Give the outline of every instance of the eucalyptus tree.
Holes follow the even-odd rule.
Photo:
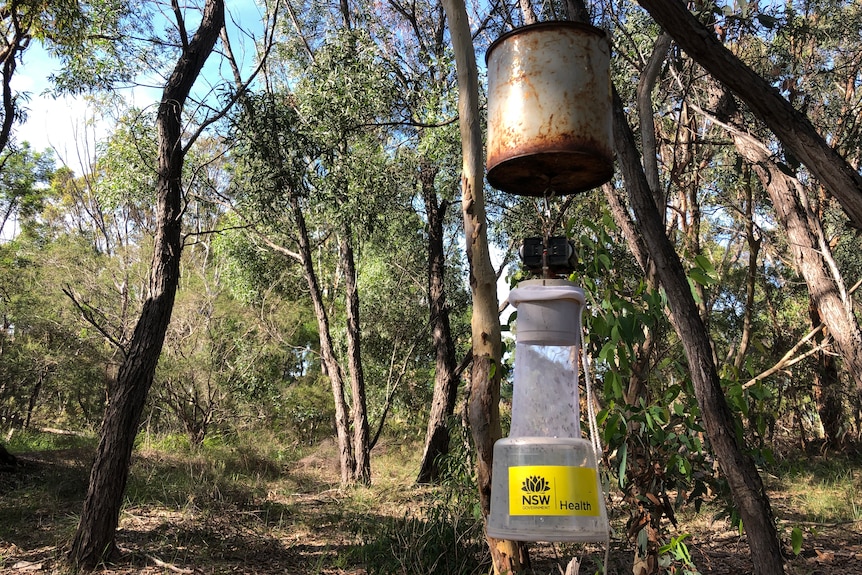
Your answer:
[[[846,386],[841,379],[854,380],[859,397],[859,366],[862,335],[854,315],[852,297],[843,277],[854,271],[850,259],[838,255],[858,251],[858,234],[849,231],[847,219],[827,192],[800,163],[787,144],[778,145],[770,132],[760,127],[746,107],[738,105],[735,97],[723,87],[707,87],[698,112],[731,136],[738,155],[748,163],[771,201],[765,217],[786,241],[786,247],[767,240],[763,247],[793,264],[775,266],[791,280],[798,275],[808,288],[809,306],[799,316],[793,339],[785,345],[792,350],[809,337],[818,344],[811,350],[817,360],[811,375],[814,380],[813,392],[828,443],[837,446],[849,427],[842,416]],[[852,85],[860,64],[858,52],[844,49],[846,39],[856,33],[860,10],[854,3],[791,4],[768,15],[754,9],[740,15],[739,25],[726,25],[725,41],[757,72],[769,80],[793,104],[800,105],[813,125],[854,165],[858,165],[858,129],[847,119],[859,105],[858,95],[846,86]],[[788,361],[778,353],[774,365],[766,366],[751,382],[771,379]],[[760,23],[760,39],[747,31],[746,22]],[[804,387],[798,393],[811,395]]]
[[[809,164],[807,170],[801,165],[795,147],[799,143],[787,141],[788,135],[774,129],[781,139],[777,143],[769,131],[758,127],[756,119],[740,123],[742,116],[727,124],[715,114],[732,100],[730,93],[701,84],[701,89],[685,87],[691,95],[684,100],[691,118],[697,117],[702,131],[713,134],[699,139],[721,142],[721,136],[736,143],[741,156],[761,167],[763,158],[774,158],[775,166],[788,175],[799,173],[791,194],[780,182],[784,179],[760,178],[776,210],[760,209],[760,218],[766,217],[769,224],[787,234],[800,233],[790,244],[794,266],[807,283],[811,299],[814,335],[805,335],[805,329],[797,334],[797,338],[816,338],[822,347],[829,344],[819,333],[821,324],[826,326],[845,367],[845,373],[855,381],[858,393],[859,357],[862,339],[838,259],[832,256],[835,249],[856,251],[856,234],[848,233],[846,218],[832,208],[831,195],[809,183],[810,175],[819,173]],[[848,90],[859,64],[858,54],[837,47],[847,44],[840,39],[856,33],[852,21],[858,21],[858,8],[851,4],[829,3],[796,7],[791,3],[780,10],[768,10],[749,6],[736,15],[732,10],[703,12],[700,16],[713,22],[723,42],[748,63],[750,73],[773,86],[769,98],[786,96],[789,104],[802,104],[806,113],[803,123],[816,128],[854,165],[858,162],[858,139],[853,123],[846,121],[849,113],[859,105],[854,89]],[[841,433],[836,411],[840,412],[840,383],[835,375],[835,366],[820,352],[820,368],[815,373],[824,423],[828,421],[828,439],[833,442]],[[754,237],[754,226],[750,226],[748,249],[771,248],[770,243],[761,243],[771,235],[760,233],[760,240]],[[774,374],[788,360],[777,353],[775,366],[765,366],[763,374]],[[750,267],[748,292],[752,294],[755,269]],[[799,245],[815,251],[806,256],[794,251]],[[748,108],[756,118],[763,116],[750,101]],[[687,61],[679,61],[694,74],[700,73]],[[735,365],[743,365],[745,353],[735,356]],[[820,378],[830,376],[832,381],[824,387]],[[731,165],[740,161],[732,157],[725,162]],[[740,172],[719,166],[718,171]],[[844,162],[836,153],[832,160]],[[808,134],[807,128],[798,134]],[[753,264],[757,256],[748,259]],[[737,92],[745,87],[735,86]]]
[[[790,102],[804,110],[817,129],[852,166],[858,168],[860,157],[858,114],[861,96],[855,86],[862,60],[862,55],[851,40],[858,32],[862,13],[856,2],[798,2],[789,4],[777,16],[771,41],[745,52],[746,62],[772,82]],[[817,253],[794,266],[810,287],[810,330],[818,333],[813,338],[817,344],[816,365],[813,371],[814,395],[826,438],[832,446],[839,446],[850,431],[847,396],[857,406],[860,400],[858,372],[855,368],[859,346],[852,341],[859,336],[853,310],[853,287],[844,283],[859,278],[859,235],[848,231],[846,218],[827,189],[811,179],[794,155],[785,151],[779,167],[786,167],[787,176],[795,175],[797,195],[810,229],[807,233],[816,240]],[[811,264],[820,262],[820,283],[810,276]],[[823,297],[831,293],[840,306],[826,305]],[[846,380],[855,381],[855,394],[849,393],[851,387]],[[760,136],[767,143],[771,139]]]
[[[378,50],[367,31],[353,27],[359,16],[345,17],[344,13],[309,10],[304,20],[293,20],[299,32],[282,45],[283,52],[267,75],[267,91],[246,98],[237,126],[242,155],[234,186],[235,206],[266,246],[300,262],[317,318],[321,359],[332,386],[342,474],[345,483],[370,481],[370,433],[362,336],[361,304],[362,249],[377,230],[391,229],[385,220],[399,205],[394,189],[397,179],[384,126],[389,119],[394,90]],[[351,415],[349,419],[345,375],[350,380]],[[344,314],[345,329],[335,327],[340,313]]]
[[[301,266],[315,314],[319,339],[319,354],[324,371],[330,382],[333,396],[335,430],[337,437],[342,484],[354,483],[356,462],[350,431],[342,368],[337,356],[331,328],[330,313],[315,263],[316,235],[306,222],[307,189],[306,172],[317,152],[312,142],[298,129],[300,122],[289,94],[267,93],[251,94],[244,98],[241,112],[237,120],[237,147],[239,160],[233,182],[231,205],[241,221],[252,230],[264,245],[273,251],[297,261]],[[278,233],[285,230],[292,231],[283,239]]]
[[[55,168],[53,156],[50,151],[40,153],[32,151],[28,143],[24,142],[17,152],[0,152],[0,225],[0,229],[6,237],[12,237],[18,233],[21,224],[36,224],[35,216],[40,213],[44,203],[47,188]]]
[[[731,492],[748,532],[756,572],[781,573],[782,563],[768,501],[751,459],[741,454],[740,446],[723,440],[732,436],[733,418],[727,409],[716,371],[717,359],[715,343],[704,339],[705,330],[694,321],[686,290],[678,286],[671,289],[667,282],[680,284],[680,269],[667,245],[667,238],[656,231],[659,226],[652,212],[654,204],[648,197],[662,198],[643,174],[622,109],[618,104],[614,128],[618,155],[633,209],[655,266],[656,275],[665,288],[672,313],[671,317],[685,346],[703,418],[712,447],[719,456],[722,471],[729,481]],[[677,117],[676,134],[684,134],[687,142],[696,142],[696,146],[662,155],[669,169],[668,188],[691,191],[685,197],[687,211],[677,211],[688,216],[686,223],[695,225],[685,233],[687,251],[701,258],[703,229],[699,229],[703,186],[719,184],[710,173],[726,153],[727,148],[715,150],[709,142],[721,142],[721,130],[710,131],[716,123],[729,132],[742,156],[752,164],[753,171],[761,175],[764,187],[772,198],[778,221],[788,232],[795,250],[811,250],[807,255],[800,252],[794,258],[808,281],[812,297],[819,309],[848,309],[848,299],[834,298],[838,305],[826,306],[826,296],[840,292],[842,282],[834,264],[830,264],[829,248],[814,214],[806,206],[806,194],[790,181],[770,159],[775,144],[761,144],[752,140],[746,129],[719,122],[703,109],[727,109],[729,98],[726,94],[715,95],[709,103],[697,103],[690,98],[698,90],[690,83],[679,87],[688,95],[675,109],[681,111]],[[697,39],[680,25],[681,14],[678,19],[662,21],[680,44],[702,62],[718,77],[748,98],[749,105],[757,112],[762,102],[752,102],[749,98],[774,98],[774,93],[756,95],[739,84],[741,74],[730,80],[725,66],[719,71],[714,65],[716,61],[732,59],[724,48],[703,50],[703,45],[715,47],[713,32],[702,28]],[[755,233],[752,185],[748,182],[744,208],[721,206],[744,214],[745,229],[743,250],[749,250],[745,300],[746,316],[734,364],[737,370],[743,365],[752,333],[752,314],[760,239]],[[853,339],[858,330],[853,319],[849,325],[836,323],[831,323],[851,340],[840,348],[851,366],[859,346]],[[700,315],[704,319],[714,317],[714,310],[706,302],[707,297],[714,297],[722,291],[699,289]],[[736,265],[729,242],[719,260],[729,269],[718,271],[724,275]],[[694,183],[674,175],[673,168],[696,167],[688,173],[707,179]],[[739,381],[728,383],[732,402],[737,392],[757,383],[756,378],[744,386]],[[644,3],[653,14],[676,10],[676,3],[667,3],[653,9],[652,3]],[[800,142],[786,142],[787,134],[773,127],[783,138],[784,145],[795,152]],[[676,82],[680,82],[680,70],[691,68],[683,61],[668,69],[677,72]],[[784,121],[810,125],[794,111]],[[717,21],[715,26],[724,41],[727,29]],[[842,202],[852,219],[852,203],[845,197]],[[755,83],[749,74],[746,79],[761,87],[765,82],[760,76]],[[726,378],[739,378],[728,370],[721,370]],[[645,149],[644,154],[652,158],[657,151]],[[830,152],[824,152],[824,157],[837,158]],[[765,15],[760,22],[774,22]],[[836,172],[848,173],[846,168],[836,168]],[[690,272],[689,277],[699,283],[697,276]],[[810,136],[808,128],[801,131]]]
[[[11,82],[32,41],[40,42],[50,53],[58,57],[62,64],[62,71],[52,77],[56,91],[78,93],[91,89],[109,89],[119,82],[129,80],[133,74],[135,58],[134,35],[141,31],[140,25],[146,20],[142,10],[124,0],[94,0],[90,2],[63,0],[48,2],[37,0],[26,0],[5,4],[0,13],[0,32],[2,36],[0,47],[0,90],[2,94],[2,108],[0,112],[0,153],[5,150],[16,123],[25,117],[27,95],[14,92]]]
[[[208,0],[203,8],[198,29],[189,37],[184,13],[176,6],[174,23],[179,37],[179,56],[165,84],[156,119],[158,135],[158,157],[156,189],[156,222],[153,257],[147,298],[123,359],[103,421],[99,445],[93,466],[79,524],[72,542],[69,557],[74,565],[87,569],[111,558],[116,552],[115,536],[138,425],[153,378],[170,319],[179,279],[179,262],[182,249],[182,174],[185,155],[197,134],[184,140],[182,115],[185,103],[207,59],[213,50],[225,23],[225,8],[222,0]]]
[[[491,263],[483,179],[484,170],[481,120],[479,112],[479,82],[475,51],[465,3],[459,0],[445,0],[444,5],[455,58],[457,75],[459,124],[462,148],[461,197],[467,258],[469,265],[469,280],[473,304],[471,325],[472,337],[472,368],[469,399],[467,410],[473,439],[477,452],[477,478],[482,515],[486,520],[490,513],[491,479],[494,442],[502,436],[499,406],[502,350],[501,325],[499,316],[495,271]],[[530,565],[526,546],[518,542],[487,538],[495,572],[522,573]]]
[[[428,322],[434,354],[434,382],[422,459],[417,477],[420,482],[436,481],[439,475],[439,458],[447,453],[449,444],[449,420],[454,410],[462,368],[458,368],[456,354],[456,335],[453,331],[450,306],[446,292],[459,290],[457,267],[447,269],[447,251],[451,250],[452,241],[451,207],[457,192],[457,133],[455,124],[454,73],[451,49],[447,41],[444,15],[442,5],[422,1],[392,2],[375,9],[367,25],[372,28],[396,83],[398,95],[390,122],[392,135],[400,140],[397,150],[402,186],[415,197],[404,197],[403,207],[411,220],[418,218],[423,222],[425,245],[421,250],[425,257],[417,261],[418,268],[425,270],[425,298],[428,306]],[[423,329],[423,337],[429,332]]]
[[[374,225],[385,211],[381,195],[390,185],[389,168],[379,130],[373,129],[373,124],[386,116],[391,100],[391,84],[374,57],[373,46],[367,33],[351,29],[351,19],[344,13],[344,28],[314,53],[313,62],[297,86],[299,113],[307,125],[316,127],[311,135],[323,153],[319,158],[319,176],[312,174],[311,181],[314,189],[325,202],[320,206],[337,218],[339,264],[345,281],[346,355],[351,388],[353,437],[356,481],[370,483],[370,434],[367,413],[366,385],[362,359],[360,308],[356,250],[360,243],[357,233]]]
[[[0,249],[0,265],[2,269],[0,285],[0,315],[3,324],[0,333],[0,419],[11,429],[42,424],[46,421],[62,422],[77,425],[91,423],[96,414],[91,386],[85,385],[88,378],[97,382],[102,349],[91,337],[77,335],[69,306],[63,300],[59,285],[83,258],[80,243],[72,241],[57,242],[48,213],[54,210],[56,192],[54,184],[60,178],[54,168],[51,153],[33,154],[26,143],[9,157],[0,176],[6,196],[6,238]],[[96,384],[96,398],[101,391]],[[56,410],[51,415],[49,405]]]
[[[693,15],[681,0],[662,1],[644,0],[640,3],[689,55],[746,103],[753,113],[773,131],[787,149],[806,166],[841,204],[855,228],[862,226],[862,175],[826,141],[804,113],[798,110],[768,81],[746,65],[721,43],[720,39]]]

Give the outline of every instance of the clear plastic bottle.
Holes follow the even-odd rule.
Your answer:
[[[581,312],[584,301],[583,290],[566,280],[534,280],[522,283],[510,293],[510,303],[518,308],[511,434],[495,443],[488,535],[495,538],[526,541],[605,541],[609,530],[593,444],[581,437],[578,389],[578,364]]]

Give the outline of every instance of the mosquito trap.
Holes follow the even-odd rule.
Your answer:
[[[608,534],[607,516],[597,466],[596,447],[581,435],[578,378],[578,360],[580,349],[581,313],[584,303],[584,291],[565,279],[540,279],[521,282],[509,295],[509,302],[518,310],[517,322],[511,428],[509,436],[496,442],[493,459],[491,505],[487,534],[494,538],[525,541],[606,541]]]
[[[486,534],[492,538],[521,541],[609,542],[608,521],[597,465],[600,450],[590,394],[588,356],[584,355],[590,441],[581,433],[578,359],[581,352],[581,315],[585,300],[583,289],[563,278],[572,272],[573,247],[565,237],[551,237],[554,225],[543,229],[543,236],[525,239],[520,256],[526,268],[541,279],[522,281],[509,295],[509,303],[517,309],[511,430],[509,436],[496,442],[493,455],[491,505]],[[517,28],[501,36],[488,49],[488,132],[486,162],[488,182],[501,191],[544,199],[546,206],[556,197],[588,191],[610,180],[613,173],[612,118],[609,66],[611,45],[603,30],[575,22],[545,22]]]

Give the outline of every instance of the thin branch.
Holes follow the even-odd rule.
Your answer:
[[[757,384],[760,381],[772,375],[785,368],[796,364],[827,347],[832,344],[828,338],[824,342],[808,350],[800,356],[793,357],[793,354],[811,337],[823,329],[825,325],[821,324],[808,334],[789,351],[775,365],[743,384],[742,389],[746,389]]]
[[[440,122],[428,123],[411,120],[389,121],[365,123],[356,125],[351,128],[357,130],[363,128],[386,127],[390,127],[394,126],[398,127],[405,126],[421,128],[438,128],[447,126],[457,122],[459,118],[456,115],[448,119]]]
[[[62,288],[63,293],[69,297],[73,304],[81,313],[84,319],[91,325],[107,340],[118,349],[125,359],[127,355],[127,351],[124,345],[106,330],[96,318],[96,313],[98,310],[79,301],[75,294],[72,291],[69,285]],[[100,311],[99,315],[105,316]]]
[[[402,365],[397,378],[391,390],[387,395],[386,402],[373,438],[369,445],[369,451],[373,450],[378,441],[383,429],[388,412],[392,405],[395,393],[403,379],[407,369],[407,365],[409,360],[412,356],[420,338],[416,337],[410,349],[403,359]],[[393,348],[393,356],[395,351]]]
[[[308,41],[306,36],[303,32],[292,4],[289,0],[287,0],[286,5],[288,13],[297,33],[302,40],[307,54],[312,63],[315,61],[314,53]]]
[[[193,237],[198,237],[221,234],[225,232],[237,230],[246,230],[254,227],[254,225],[250,223],[244,223],[246,224],[230,226],[216,229],[203,230],[195,232],[190,232],[184,235],[183,247],[197,244],[198,242],[185,243],[185,239]]]
[[[249,229],[253,232],[254,236],[261,240],[265,245],[274,251],[281,254],[286,255],[299,262],[302,262],[302,255],[287,248],[280,244],[273,241],[267,236],[262,233],[253,226],[252,225]]]
[[[816,352],[823,350],[831,344],[829,338],[825,339],[823,343],[814,347],[798,357],[793,357],[796,352],[807,342],[825,328],[825,324],[821,323],[811,330],[801,339],[773,366],[751,379],[742,386],[745,389],[754,385],[759,381],[774,374],[785,367],[791,366],[808,357]],[[862,278],[847,291],[848,298],[850,296],[862,286]]]
[[[278,1],[273,11],[273,18],[269,36],[265,44],[265,49],[257,65],[245,82],[241,84],[223,107],[214,114],[203,121],[198,128],[189,138],[187,142],[183,147],[183,153],[186,153],[200,136],[206,128],[225,117],[236,102],[246,94],[249,86],[254,80],[265,65],[269,55],[274,45],[274,32],[276,28],[277,21]],[[231,61],[231,66],[237,79],[239,79],[237,70],[239,70],[230,49],[229,40],[225,47],[228,56]],[[223,29],[222,38],[225,42],[228,40],[227,34]]]
[[[182,45],[183,52],[187,51],[189,47],[189,41],[184,19],[179,4],[177,0],[171,0],[171,6],[175,16]]]

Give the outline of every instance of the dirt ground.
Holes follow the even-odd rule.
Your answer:
[[[366,569],[352,558],[358,542],[353,528],[345,528],[345,521],[355,526],[357,519],[343,511],[344,493],[321,478],[331,472],[326,461],[304,460],[291,493],[273,491],[258,499],[227,493],[213,493],[204,505],[193,498],[172,508],[159,505],[127,505],[116,537],[122,554],[120,561],[101,572],[108,574],[153,573],[207,574],[237,573],[262,574],[324,574],[367,575]],[[74,528],[86,485],[91,452],[85,449],[20,455],[16,472],[0,472],[0,574],[67,573],[62,557]],[[773,504],[788,554],[787,571],[788,575],[862,575],[862,523],[816,524],[799,520],[786,505],[781,493],[773,493]],[[691,518],[680,527],[693,535],[688,541],[694,564],[702,575],[745,575],[753,572],[746,539],[728,528],[727,522]],[[582,574],[593,574],[595,561],[605,554],[601,547],[576,548],[537,543],[530,546],[535,574],[560,574],[575,550],[582,555]],[[632,545],[616,539],[611,543],[609,573],[627,574],[632,572]],[[791,525],[804,528],[804,543],[800,556],[792,557],[789,540]],[[40,501],[40,491],[28,488],[39,483],[50,483],[52,496]],[[373,500],[364,521],[375,521]],[[386,513],[404,513],[397,504]]]

